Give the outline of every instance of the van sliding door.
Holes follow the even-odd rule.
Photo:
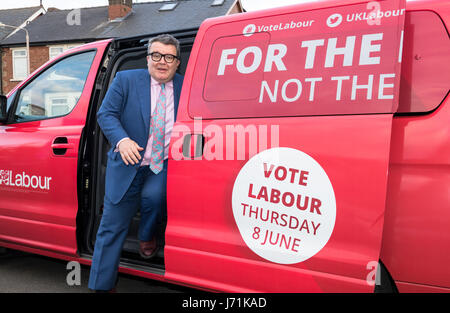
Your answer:
[[[310,3],[262,12],[211,20],[203,24],[198,34],[187,70],[177,121],[172,137],[168,176],[168,223],[166,233],[165,257],[167,278],[225,291],[308,292],[358,291],[369,292],[373,290],[383,228],[392,120],[398,104],[405,4],[401,0],[376,1],[330,6],[323,3]]]

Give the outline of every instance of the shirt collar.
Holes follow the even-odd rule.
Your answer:
[[[157,81],[152,77],[151,78],[151,86],[160,86],[160,83]],[[165,82],[165,87],[173,87],[173,80],[170,81],[166,83]]]

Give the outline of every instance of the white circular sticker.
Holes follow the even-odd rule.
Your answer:
[[[301,151],[290,148],[273,148],[264,151],[251,158],[241,169],[234,183],[232,194],[232,207],[235,220],[244,241],[251,250],[261,257],[272,262],[283,264],[292,264],[302,262],[317,254],[326,244],[331,236],[334,228],[336,215],[336,202],[332,185],[325,171],[313,158]]]

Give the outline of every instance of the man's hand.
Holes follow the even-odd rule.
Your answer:
[[[138,164],[141,159],[141,157],[139,151],[143,151],[145,149],[141,147],[136,143],[136,142],[130,139],[126,139],[119,143],[118,149],[123,161],[126,165],[132,164],[133,165]]]

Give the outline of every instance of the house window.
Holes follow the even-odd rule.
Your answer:
[[[68,112],[70,112],[71,108],[75,105],[71,103],[69,106],[69,99],[68,97],[66,98],[55,98],[51,99],[49,107],[47,110],[48,113],[49,111],[51,116],[58,116],[66,114]]]
[[[78,46],[78,44],[74,45],[73,44],[69,45],[65,45],[49,46],[49,59],[52,59],[64,52],[70,49]]]
[[[26,49],[14,49],[13,51],[12,49],[13,67],[13,80],[22,80],[26,78],[28,73],[27,72],[27,53]]]
[[[219,6],[223,5],[223,4],[225,0],[213,0],[212,4],[210,5],[213,6]]]
[[[171,11],[175,9],[175,8],[178,4],[178,2],[174,2],[176,3],[168,3],[163,5],[159,10],[160,11]]]
[[[64,52],[64,48],[62,47],[50,47],[49,50],[49,59],[52,59],[63,52]]]

